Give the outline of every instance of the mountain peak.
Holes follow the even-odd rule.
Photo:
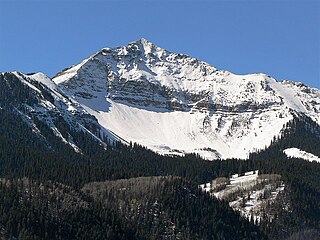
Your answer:
[[[218,70],[209,64],[183,54],[173,53],[161,48],[144,38],[123,46],[105,49],[95,54],[78,64],[59,73],[53,80],[67,95],[85,106],[87,110],[95,116],[103,127],[113,132],[126,141],[137,142],[163,154],[178,154],[195,152],[208,159],[225,158],[247,158],[249,153],[269,146],[273,138],[277,137],[287,122],[291,121],[294,117],[290,109],[310,117],[319,124],[320,114],[319,90],[314,90],[280,82],[264,74],[237,75],[226,71]]]
[[[165,50],[161,48],[156,45],[150,41],[144,38],[142,38],[140,39],[129,43],[128,46],[132,46],[132,45],[137,47],[138,49],[142,51],[146,54],[154,52],[161,50],[163,51]]]
[[[134,44],[149,45],[156,45],[154,44],[150,41],[144,38],[141,38],[135,41],[130,42],[129,44]]]
[[[102,48],[101,50],[94,54],[89,57],[90,58],[94,57],[100,53],[107,53],[114,52],[116,53],[121,52],[121,54],[123,54],[132,51],[139,51],[143,52],[148,53],[152,51],[164,51],[166,50],[159,47],[155,44],[148,40],[144,38],[142,38],[137,40],[129,42],[127,45],[125,45],[114,47],[110,47]]]

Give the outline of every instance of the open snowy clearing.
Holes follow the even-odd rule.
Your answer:
[[[320,157],[317,156],[311,153],[309,153],[305,151],[301,150],[297,148],[288,148],[283,151],[288,157],[293,158],[300,158],[311,162],[314,161],[319,162],[320,164]]]

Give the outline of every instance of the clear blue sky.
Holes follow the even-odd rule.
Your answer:
[[[104,1],[48,0],[0,0],[0,71],[13,71],[32,72],[41,71],[51,76],[64,68],[77,63],[102,48],[124,45],[131,41],[144,37],[162,47],[174,52],[184,53],[208,62],[218,68],[241,74],[263,72],[273,76],[278,79],[289,79],[295,81],[300,81],[312,86],[320,88],[320,1],[305,0],[297,1],[274,0],[266,1],[257,0],[253,1],[237,0],[204,1],[198,0],[191,1],[167,0],[158,1],[152,0],[139,1],[129,0]]]

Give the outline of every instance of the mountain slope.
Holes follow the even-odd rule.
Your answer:
[[[31,74],[27,75],[16,72],[11,73],[0,73],[0,105],[3,111],[5,111],[9,114],[14,114],[24,122],[41,139],[48,149],[55,148],[52,144],[51,140],[55,138],[68,145],[75,151],[81,153],[81,149],[74,142],[78,140],[76,135],[82,132],[92,137],[101,144],[106,147],[106,145],[102,140],[107,138],[111,141],[119,141],[120,139],[116,136],[102,128],[94,117],[86,112],[76,101],[73,101],[63,93],[55,83],[48,77],[41,73]]]
[[[181,155],[194,152],[207,159],[232,158],[247,158],[250,153],[270,145],[273,138],[278,136],[286,123],[293,119],[295,112],[307,115],[319,124],[320,120],[320,90],[308,87],[300,83],[295,83],[288,81],[278,82],[274,79],[264,74],[237,75],[226,71],[221,71],[206,63],[182,54],[173,53],[161,48],[146,40],[142,39],[126,46],[113,48],[104,48],[80,63],[61,72],[52,79],[69,97],[78,102],[89,113],[96,117],[101,126],[126,141],[137,142],[159,153]]]
[[[3,183],[0,187],[2,194],[0,236],[26,238],[48,236],[54,238],[77,239],[86,238],[105,239],[107,231],[125,239],[134,232],[139,240],[144,234],[150,240],[149,233],[159,229],[158,236],[174,233],[177,240],[181,236],[188,236],[192,239],[210,239],[211,233],[219,235],[215,238],[230,238],[230,234],[242,239],[255,238],[261,239],[264,234],[233,212],[226,204],[210,198],[199,190],[195,184],[207,182],[218,177],[229,177],[233,174],[258,169],[265,174],[281,174],[285,186],[291,191],[284,191],[285,196],[289,197],[293,212],[285,211],[279,202],[270,221],[263,222],[260,226],[271,239],[285,239],[293,233],[298,234],[311,230],[318,233],[320,224],[319,214],[320,164],[299,159],[288,159],[283,150],[294,147],[319,156],[320,127],[309,112],[287,109],[291,119],[278,134],[269,147],[254,154],[246,161],[237,160],[205,161],[193,154],[182,157],[161,156],[136,144],[122,145],[113,140],[121,139],[99,125],[98,119],[91,115],[88,107],[79,104],[73,96],[68,96],[53,82],[42,74],[0,73],[0,173]],[[126,192],[121,186],[112,190],[106,195],[102,188],[98,189],[103,197],[114,199],[106,209],[102,202],[78,192],[84,185],[89,186],[89,194],[95,185],[93,181],[107,181],[105,185],[117,187],[119,181],[125,184]],[[156,180],[158,176],[168,176],[181,176],[193,182],[191,183],[176,177],[165,188],[160,182],[151,192],[146,192],[145,184],[139,190],[139,179],[112,181],[116,179],[131,178],[149,176],[144,181],[152,187],[152,180]],[[178,109],[157,107],[157,115],[168,114],[170,119],[175,114],[182,114],[196,115],[199,110],[195,109],[193,114]],[[110,105],[111,110],[117,103],[129,108],[129,112],[136,109],[151,112],[151,106],[140,106],[117,100]],[[291,84],[292,91],[309,97],[302,97],[305,107],[316,90],[308,89],[312,93],[298,92],[296,84]],[[157,206],[165,210],[162,215],[165,225],[157,219]],[[258,200],[257,193],[252,194],[246,199],[245,204]],[[25,188],[21,181],[24,176],[32,180]],[[225,114],[237,116],[243,112],[225,110]],[[289,101],[291,96],[286,93],[287,101],[293,106],[300,104],[295,100]],[[130,213],[131,220],[127,221],[125,213]],[[166,131],[173,131],[171,124]],[[51,185],[45,192],[41,190]],[[266,109],[264,114],[271,114]],[[89,105],[93,100],[87,99]],[[146,202],[145,195],[150,197]],[[146,115],[139,116],[142,120]],[[130,118],[138,117],[133,114]],[[10,185],[9,181],[16,182]],[[111,144],[105,145],[104,141]],[[157,205],[154,200],[159,200]]]

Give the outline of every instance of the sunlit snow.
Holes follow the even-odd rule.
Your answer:
[[[320,162],[320,157],[317,156],[311,153],[309,153],[305,151],[301,150],[297,148],[288,148],[283,151],[288,157],[295,158],[300,158],[311,162],[313,161]],[[319,144],[320,146],[320,143]]]
[[[105,48],[76,65],[58,74],[53,80],[74,102],[79,102],[84,109],[97,118],[101,126],[118,136],[126,142],[137,142],[159,153],[181,155],[194,152],[209,160],[221,158],[239,158],[246,159],[250,153],[269,146],[272,140],[279,135],[281,131],[288,122],[293,119],[294,111],[304,113],[320,124],[320,90],[306,87],[300,84],[287,81],[279,82],[271,77],[264,74],[237,75],[226,71],[218,70],[209,64],[183,54],[172,53],[153,44],[145,39],[141,39],[126,46],[114,48]]]

